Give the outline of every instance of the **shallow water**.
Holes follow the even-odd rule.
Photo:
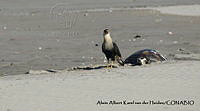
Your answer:
[[[200,5],[181,5],[177,6],[173,6],[161,7],[147,8],[150,9],[157,10],[164,14],[171,14],[175,15],[188,16],[200,16]]]

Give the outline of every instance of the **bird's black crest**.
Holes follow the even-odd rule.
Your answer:
[[[107,28],[104,30],[104,34],[108,34],[109,33],[109,29]]]

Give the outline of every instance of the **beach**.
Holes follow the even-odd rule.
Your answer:
[[[143,2],[148,6],[139,5],[138,1],[128,4],[125,2],[108,2],[96,3],[96,5],[92,5],[93,2],[86,1],[80,5],[76,2],[70,4],[70,2],[48,2],[53,4],[43,7],[39,5],[46,3],[45,1],[41,3],[36,1],[32,4],[38,3],[38,6],[34,5],[31,6],[22,4],[6,3],[4,7],[2,6],[0,13],[0,34],[1,38],[0,49],[1,52],[0,57],[0,75],[10,75],[23,74],[31,70],[38,70],[51,69],[62,70],[68,68],[79,66],[103,64],[104,59],[104,55],[101,51],[101,46],[103,39],[102,34],[104,29],[107,27],[111,29],[111,35],[113,39],[118,45],[124,59],[133,53],[144,48],[159,50],[166,58],[174,60],[174,55],[182,53],[200,54],[199,43],[199,23],[198,8],[195,10],[198,5],[194,5],[194,10],[192,10],[193,6],[185,7],[186,4],[192,5],[181,0],[180,5],[184,5],[182,15],[186,15],[189,12],[194,15],[186,16],[180,16],[181,6],[169,8],[165,2],[151,2],[154,3],[161,3],[156,6]],[[158,9],[154,9],[157,7],[162,7],[163,4],[164,12],[167,8],[171,9],[172,14],[163,13]],[[138,39],[133,38],[138,34],[142,37]],[[170,3],[178,3],[176,2],[169,2]],[[185,9],[187,13],[184,13]]]
[[[199,68],[200,62],[190,62],[186,62],[158,64],[154,64],[146,66],[136,67],[123,67],[117,68],[110,70],[103,69],[86,71],[64,71],[57,73],[52,73],[34,74],[26,75],[8,76],[0,79],[0,98],[1,110],[4,111],[10,110],[13,111],[40,111],[42,110],[51,111],[60,110],[58,111],[73,110],[84,110],[82,111],[91,110],[108,110],[106,111],[121,110],[128,111],[132,110],[147,111],[145,110],[153,111],[157,110],[162,111],[173,111],[180,110],[184,111],[193,110],[199,110],[199,92],[200,94],[199,85],[200,87],[199,78]],[[169,101],[194,101],[194,104],[179,105],[177,104],[140,104],[98,104],[97,105],[98,101],[110,102],[111,101],[121,102],[122,101],[134,101],[141,102],[158,101],[162,102]]]
[[[0,99],[0,111],[53,111],[57,110],[61,111],[70,110],[104,110],[108,111],[115,110],[123,110],[127,111],[132,110],[144,111],[148,110],[153,111],[157,110],[162,111],[175,111],[179,110],[184,111],[194,111],[199,110],[199,95],[200,91],[199,87],[200,48],[200,18],[200,0],[167,0],[163,1],[159,0],[141,0],[95,1],[87,0],[81,1],[77,0],[73,1],[49,0],[37,1],[28,1],[22,0],[12,1],[0,1]],[[97,67],[105,63],[105,57],[101,50],[101,46],[103,41],[103,29],[110,28],[113,41],[117,43],[122,54],[124,60],[133,53],[139,50],[146,49],[154,49],[167,58],[166,62],[152,64],[141,66],[127,66],[110,69],[102,68],[93,68],[93,70],[84,69],[76,70],[71,70],[78,67]],[[191,105],[172,105],[166,104],[166,101],[191,101],[195,103]],[[139,102],[159,101],[164,104],[136,104],[124,105],[122,101]],[[119,102],[119,104],[105,104],[111,101]],[[98,101],[106,103],[99,106]],[[136,38],[137,34],[141,37]]]

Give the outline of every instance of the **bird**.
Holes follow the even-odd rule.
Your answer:
[[[166,58],[157,51],[153,49],[144,49],[142,50],[136,51],[136,52],[132,54],[127,58],[125,59],[124,64],[130,64],[134,66],[137,65],[151,64],[150,63],[159,61],[162,62],[167,60]]]
[[[103,35],[103,40],[102,47],[102,51],[105,55],[108,63],[107,66],[108,69],[110,65],[110,68],[112,68],[113,63],[116,61],[121,65],[123,66],[124,65],[120,51],[116,43],[114,42],[113,41],[111,37],[110,32],[108,28],[106,28],[105,30],[104,28]],[[111,61],[111,65],[110,63]]]

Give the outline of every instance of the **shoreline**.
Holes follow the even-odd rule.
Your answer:
[[[181,16],[200,16],[199,11],[200,13],[200,6],[199,4],[187,5],[173,5],[155,6],[122,6],[118,6],[103,8],[94,8],[96,7],[91,8],[87,7],[82,9],[70,8],[66,7],[70,4],[60,3],[62,4],[56,4],[54,5],[50,8],[27,8],[26,10],[23,8],[14,9],[17,12],[14,12],[12,11],[13,9],[5,8],[1,9],[0,13],[1,12],[2,13],[6,12],[7,14],[10,10],[12,14],[13,13],[18,13],[20,14],[15,16],[27,16],[31,15],[27,12],[38,13],[40,9],[41,10],[49,10],[51,16],[51,13],[52,15],[54,9],[59,8],[65,8],[70,10],[67,10],[71,13],[89,13],[94,12],[92,13],[100,12],[104,12],[121,11],[127,11],[142,10],[146,10],[157,11],[163,14],[167,14]],[[55,12],[55,14],[58,14],[58,12]],[[10,15],[12,15],[11,13]]]

